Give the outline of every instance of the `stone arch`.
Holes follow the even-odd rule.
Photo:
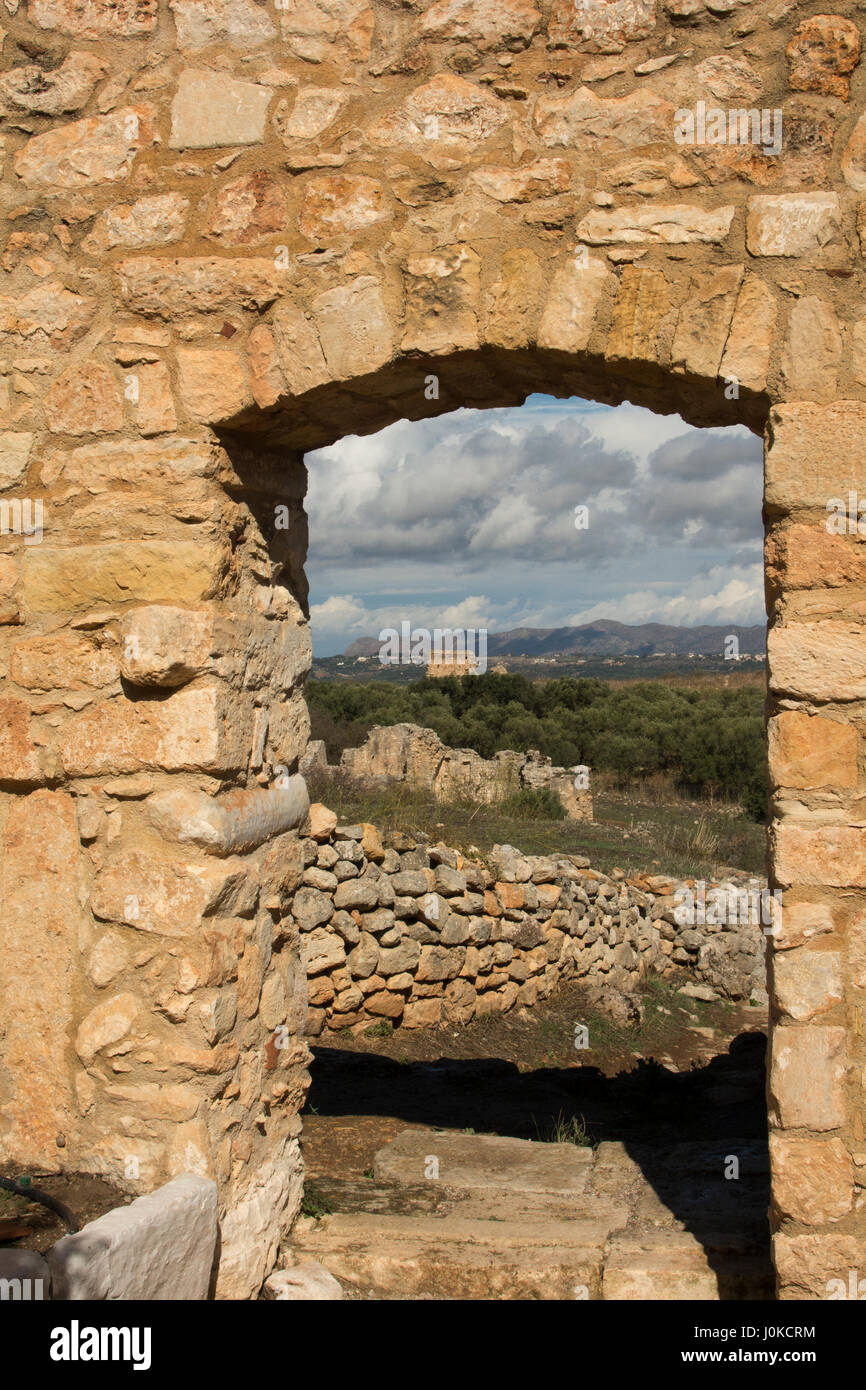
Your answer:
[[[11,227],[4,244],[1,594],[3,691],[0,1159],[22,1167],[90,1168],[142,1190],[185,1168],[214,1174],[221,1190],[223,1297],[254,1291],[300,1201],[299,1112],[305,1090],[304,987],[287,900],[299,877],[296,828],[305,814],[305,788],[293,775],[309,731],[302,690],[310,654],[306,611],[303,453],[344,435],[457,407],[516,403],[535,390],[676,411],[695,424],[743,423],[765,434],[773,880],[784,889],[784,917],[770,946],[773,1032],[769,1090],[776,1262],[781,1296],[818,1296],[862,1260],[866,1230],[854,1203],[863,1162],[864,832],[861,822],[865,570],[858,531],[829,533],[826,503],[860,487],[866,434],[857,193],[864,187],[859,27],[849,18],[694,5],[522,0],[491,6],[446,0],[396,11],[378,0],[284,0],[273,13],[241,0],[124,6],[33,0],[9,21],[11,65],[2,77],[10,156],[2,187]],[[676,112],[721,91],[780,109],[790,131],[780,153],[678,142]],[[103,71],[108,56],[128,85]]]

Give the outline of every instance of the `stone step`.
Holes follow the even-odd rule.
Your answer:
[[[414,1185],[424,1181],[435,1181],[454,1191],[499,1191],[505,1194],[522,1193],[547,1194],[560,1197],[582,1195],[586,1191],[593,1164],[593,1150],[565,1143],[543,1143],[498,1136],[457,1134],[452,1131],[431,1132],[405,1130],[376,1154],[372,1171],[377,1180]]]
[[[540,1221],[483,1220],[456,1216],[382,1216],[364,1212],[299,1221],[293,1233],[293,1249],[317,1260],[342,1283],[383,1298],[498,1300],[503,1299],[552,1299],[599,1298],[605,1248],[610,1231],[608,1220]]]
[[[700,1300],[773,1298],[773,1280],[761,1191],[741,1210],[735,1185],[722,1180],[724,1154],[710,1145],[676,1145],[660,1169],[657,1155],[632,1152],[621,1142],[604,1141],[597,1150],[494,1136],[414,1129],[403,1131],[375,1155],[372,1177],[344,1179],[315,1175],[315,1191],[332,1207],[329,1216],[297,1222],[291,1242],[296,1252],[317,1260],[342,1283],[367,1296],[385,1299],[513,1299]],[[752,1141],[732,1146],[756,1173],[761,1169],[761,1148]],[[674,1200],[667,1206],[665,1189],[670,1186]]]
[[[606,1256],[602,1284],[602,1297],[609,1301],[682,1300],[715,1301],[722,1299],[770,1299],[774,1296],[773,1276],[768,1254],[744,1253],[736,1239],[727,1240],[723,1234],[698,1241],[690,1232],[619,1233],[613,1236]]]
[[[380,1182],[370,1178],[339,1178],[316,1175],[313,1179],[315,1195],[326,1202],[332,1213],[361,1213],[397,1215],[423,1213],[483,1220],[537,1221],[541,1219],[569,1222],[580,1216],[605,1221],[611,1230],[625,1226],[629,1217],[629,1208],[622,1202],[592,1197],[588,1199],[571,1194],[564,1195],[505,1190],[499,1188],[460,1190],[432,1180],[422,1185]]]

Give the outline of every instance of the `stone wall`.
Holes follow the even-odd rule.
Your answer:
[[[490,804],[524,788],[539,789],[548,788],[559,797],[570,819],[592,820],[592,801],[589,789],[578,784],[577,773],[583,773],[588,784],[588,769],[566,769],[552,765],[550,759],[531,749],[527,754],[503,750],[487,761],[472,749],[455,749],[445,746],[433,730],[406,723],[372,728],[361,747],[343,750],[339,767],[353,778],[359,780],[403,781],[430,791],[440,799],[466,798],[484,804]]]
[[[827,533],[827,503],[862,488],[866,433],[863,195],[866,190],[866,70],[860,60],[863,12],[850,0],[821,15],[794,3],[681,0],[503,0],[281,0],[279,8],[239,0],[7,0],[0,77],[4,148],[0,296],[0,1161],[25,1170],[86,1167],[148,1190],[193,1163],[219,1183],[224,1290],[251,1289],[299,1199],[298,1111],[304,1094],[303,975],[283,905],[274,836],[294,834],[279,800],[241,814],[263,837],[216,856],[150,804],[175,789],[204,799],[195,818],[206,845],[234,840],[225,796],[273,790],[295,770],[309,733],[301,686],[308,659],[304,453],[342,437],[458,408],[515,405],[534,392],[633,402],[701,424],[742,424],[765,434],[772,806],[771,883],[784,891],[784,928],[773,941],[769,1104],[776,1264],[781,1296],[824,1297],[828,1281],[866,1264],[866,1211],[858,1199],[866,1158],[861,1078],[866,1061],[866,833],[862,818],[866,562],[858,529]],[[688,142],[678,108],[782,112],[783,147]],[[187,906],[182,934],[166,930],[159,904],[179,895]],[[262,1008],[267,979],[279,968],[287,1001]],[[218,879],[235,854],[238,878]]]
[[[649,974],[696,979],[722,997],[766,1002],[765,937],[758,898],[765,885],[759,879],[704,886],[705,895],[716,885],[725,893],[751,894],[732,912],[698,914],[721,921],[685,921],[687,900],[678,892],[689,885],[661,877],[610,877],[589,868],[587,860],[572,856],[525,856],[506,844],[493,847],[487,862],[467,858],[452,848],[397,833],[386,843],[372,824],[339,826],[333,813],[315,805],[311,812],[312,835],[300,842],[305,872],[291,902],[308,979],[307,1031],[314,1037],[324,1029],[361,1029],[383,1020],[407,1028],[465,1024],[474,1017],[532,1005],[548,996],[561,980],[583,980],[590,998],[625,1022],[641,1008],[633,993]]]

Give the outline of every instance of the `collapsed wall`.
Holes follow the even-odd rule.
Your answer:
[[[618,869],[611,877],[591,869],[580,856],[524,856],[509,845],[495,845],[486,862],[402,833],[391,834],[387,845],[373,825],[337,825],[334,814],[316,805],[311,810],[311,834],[300,842],[305,869],[290,908],[299,932],[308,983],[307,1033],[362,1027],[384,1020],[406,1028],[465,1023],[474,1017],[531,1005],[548,996],[561,980],[584,980],[604,1004],[628,1017],[628,997],[649,974],[695,977],[726,998],[766,1002],[763,925],[759,919],[761,880],[720,885],[738,892],[737,909],[715,923],[712,912],[688,914],[689,893],[696,885],[658,876],[626,878]]]
[[[381,779],[406,782],[433,792],[439,799],[466,798],[486,804],[494,803],[523,788],[538,789],[548,788],[559,797],[570,819],[592,820],[592,801],[589,789],[580,784],[589,777],[586,769],[556,767],[537,750],[521,753],[508,750],[498,752],[489,761],[470,749],[454,749],[445,745],[434,731],[408,722],[389,726],[374,726],[360,747],[343,751],[340,768],[357,780]]]

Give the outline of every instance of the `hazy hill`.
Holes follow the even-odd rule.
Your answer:
[[[764,624],[745,627],[735,625],[683,627],[652,623],[631,625],[609,620],[599,620],[590,624],[552,628],[525,627],[497,633],[488,632],[488,658],[500,656],[550,656],[556,654],[575,656],[633,656],[670,655],[722,655],[726,639],[732,635],[738,637],[740,653],[744,655],[763,655],[766,650],[766,628]],[[363,637],[352,643],[343,654],[348,658],[378,654],[380,643],[376,637]]]

